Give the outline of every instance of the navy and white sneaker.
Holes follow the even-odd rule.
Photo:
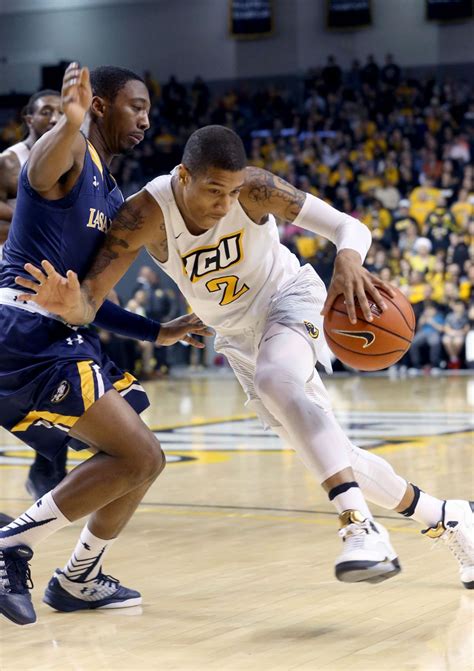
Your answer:
[[[14,519],[14,518],[4,513],[0,513],[0,528],[1,528],[8,525],[15,520]]]
[[[23,625],[34,623],[37,619],[29,591],[33,586],[28,562],[34,557],[31,548],[25,545],[16,545],[16,546],[0,549],[0,613],[16,624]]]
[[[442,518],[436,526],[422,531],[428,538],[439,539],[446,544],[458,561],[460,577],[462,583],[466,589],[474,589],[474,501],[460,500],[447,500],[443,503]]]
[[[347,510],[339,515],[341,528],[339,534],[343,541],[343,550],[340,556],[335,561],[335,574],[337,579],[343,582],[360,582],[379,583],[396,575],[402,570],[396,553],[391,545],[388,533],[384,527],[375,521],[364,518],[358,510]]]
[[[93,579],[84,581],[74,581],[69,579],[61,570],[57,569],[49,582],[44,594],[43,601],[57,611],[66,612],[94,609],[112,609],[136,606],[142,604],[142,598],[139,592],[122,586],[118,580],[101,572]]]

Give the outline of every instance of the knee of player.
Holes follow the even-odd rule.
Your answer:
[[[284,392],[284,388],[286,385],[284,380],[282,380],[277,369],[270,367],[264,367],[266,368],[257,369],[254,380],[254,383],[257,394],[262,398],[268,399],[273,401],[277,401],[285,396]]]
[[[137,475],[143,481],[152,480],[159,476],[165,467],[166,463],[165,455],[157,438],[151,432],[141,445],[135,460],[135,466],[138,472]]]
[[[147,455],[146,462],[150,477],[157,477],[164,470],[166,463],[166,459],[160,443],[154,435],[152,441],[151,441],[147,451]]]

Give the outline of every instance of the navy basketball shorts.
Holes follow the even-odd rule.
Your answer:
[[[57,320],[0,304],[0,425],[48,459],[53,459],[60,450],[69,443],[75,449],[87,449],[87,445],[69,436],[69,431],[86,411],[109,390],[116,389],[138,414],[150,405],[145,391],[131,374],[121,370],[102,352],[99,337],[88,328],[73,329]]]

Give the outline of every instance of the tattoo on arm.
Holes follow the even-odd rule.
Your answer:
[[[294,221],[303,206],[306,196],[306,194],[279,177],[263,169],[251,167],[247,169],[248,181],[248,197],[251,202],[260,205],[268,204],[269,210],[273,212],[272,206],[278,210],[277,214],[288,221]]]
[[[124,203],[118,212],[112,223],[111,227],[105,238],[104,242],[92,266],[87,275],[87,280],[92,280],[97,278],[110,264],[114,260],[119,256],[119,250],[128,250],[130,246],[126,239],[128,233],[142,229],[145,223],[145,219],[138,208],[129,203]]]
[[[161,254],[161,259],[167,260],[168,256],[168,246],[166,230],[165,221],[161,222],[159,227],[160,231],[160,238],[159,247]]]

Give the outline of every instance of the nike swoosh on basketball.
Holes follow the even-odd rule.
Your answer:
[[[332,329],[332,332],[349,337],[362,339],[366,342],[363,346],[364,349],[370,347],[373,343],[375,341],[376,337],[374,333],[370,331],[352,331],[346,330]]]

